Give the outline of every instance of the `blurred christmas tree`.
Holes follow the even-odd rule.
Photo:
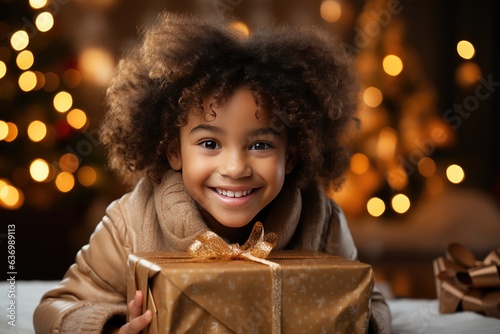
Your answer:
[[[456,135],[439,114],[436,105],[436,90],[426,78],[418,58],[405,40],[405,27],[400,15],[404,5],[385,0],[373,0],[365,2],[362,11],[355,21],[353,43],[345,45],[347,50],[352,53],[360,77],[361,91],[359,117],[362,122],[359,137],[352,148],[354,153],[344,186],[340,192],[332,194],[351,218],[357,218],[368,213],[372,216],[378,217],[383,215],[387,217],[406,213],[420,198],[440,193],[448,180],[458,183],[464,178],[459,175],[464,171],[458,166],[453,166],[449,172],[456,168],[455,175],[449,177],[445,176],[447,167],[440,159],[443,151],[454,144]]]
[[[90,130],[91,117],[79,105],[79,91],[82,81],[78,58],[57,24],[56,16],[60,8],[55,8],[60,3],[44,0],[29,0],[24,1],[0,1],[0,36],[2,42],[0,48],[0,205],[5,209],[33,208],[40,209],[49,209],[55,206],[69,193],[82,195],[82,190],[87,190],[98,183],[99,167],[103,165],[97,150],[97,140],[94,131]]]

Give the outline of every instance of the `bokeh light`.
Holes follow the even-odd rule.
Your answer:
[[[87,117],[84,111],[83,111],[79,109],[73,109],[67,114],[66,118],[69,125],[76,129],[80,129],[84,127],[86,125],[87,121]]]
[[[58,112],[63,113],[67,111],[72,107],[73,101],[72,96],[68,92],[62,91],[55,95],[53,102],[54,107]]]
[[[47,128],[46,126],[43,122],[36,120],[32,122],[31,122],[28,127],[27,132],[29,139],[34,142],[38,142],[44,139],[47,133]]]
[[[473,85],[478,84],[477,83],[481,76],[481,69],[477,64],[472,61],[468,61],[460,64],[456,71],[456,79],[458,84],[462,87],[469,87]]]
[[[434,161],[430,158],[428,157],[424,157],[418,161],[418,169],[421,175],[425,177],[431,177],[436,171],[436,165]]]
[[[451,183],[458,184],[462,182],[464,180],[465,176],[464,170],[460,166],[456,164],[451,164],[446,170],[446,175],[448,179]]]
[[[83,166],[78,170],[77,177],[79,182],[83,185],[88,187],[94,185],[97,180],[97,173],[94,168],[87,166]]]
[[[367,172],[370,166],[370,163],[368,158],[365,154],[361,153],[356,153],[351,157],[350,164],[350,168],[352,172],[359,175],[363,174]]]
[[[7,68],[5,63],[2,61],[0,61],[0,79],[4,77],[7,72]]]
[[[10,209],[16,209],[20,208],[23,204],[24,200],[24,196],[22,191],[11,185],[6,184],[0,188],[0,203],[4,207]]]
[[[0,140],[3,140],[8,136],[9,132],[9,127],[7,123],[5,122],[0,120]]]
[[[36,87],[37,83],[37,77],[35,73],[31,71],[26,71],[21,74],[18,81],[19,86],[24,92],[28,92],[32,90]]]
[[[83,80],[102,86],[107,86],[114,74],[115,64],[113,55],[107,50],[95,47],[87,48],[79,55],[78,66],[81,72]]]
[[[78,86],[81,82],[81,76],[80,72],[74,69],[67,69],[63,74],[63,80],[66,85],[70,88],[74,88]]]
[[[60,82],[59,78],[56,73],[50,72],[49,72],[44,74],[45,79],[44,90],[48,92],[52,92],[56,90],[59,86]]]
[[[386,208],[385,203],[381,199],[377,197],[372,197],[367,203],[367,210],[370,215],[374,217],[378,217],[382,215],[385,212]]]
[[[8,131],[7,135],[2,139],[7,142],[11,142],[15,140],[17,138],[18,134],[18,130],[17,125],[11,122],[7,122],[8,130]],[[1,134],[0,136],[1,138]]]
[[[30,6],[34,9],[38,9],[42,8],[47,5],[47,0],[29,0],[29,2]]]
[[[473,58],[473,57],[475,53],[475,49],[471,42],[464,40],[462,40],[457,43],[457,51],[460,57],[467,60]]]
[[[68,172],[73,173],[78,169],[79,165],[79,160],[77,156],[71,153],[67,153],[63,155],[62,155],[60,159],[59,160],[59,166],[63,171],[67,171]]]
[[[410,200],[406,195],[402,194],[396,194],[392,199],[391,204],[394,211],[400,214],[402,214],[408,211],[410,207]]]
[[[342,8],[339,2],[335,0],[324,0],[320,7],[320,14],[323,20],[327,22],[333,23],[338,21],[340,18],[342,14]]]
[[[30,174],[33,180],[38,181],[36,182],[41,182],[45,181],[49,177],[50,169],[48,164],[45,160],[41,159],[36,159],[31,163],[30,168]]]
[[[43,12],[37,16],[35,20],[35,24],[38,30],[42,32],[46,32],[50,30],[53,27],[54,23],[54,19],[51,13],[47,12]]]
[[[24,31],[23,30],[19,30],[12,34],[10,41],[11,45],[15,51],[20,51],[24,49],[28,46],[29,42],[29,38],[28,34]]]
[[[231,29],[240,34],[246,37],[248,37],[250,34],[250,30],[248,26],[245,23],[241,21],[234,21],[229,24],[229,25]]]
[[[382,93],[378,88],[374,87],[369,87],[364,91],[363,96],[363,101],[369,106],[373,108],[377,107],[378,106],[382,103],[383,99]]]
[[[395,55],[387,55],[383,60],[383,68],[386,73],[392,76],[396,76],[400,74],[402,72],[403,68],[403,64],[402,59]]]
[[[34,57],[32,52],[28,50],[22,50],[24,51],[20,52],[16,58],[16,63],[18,67],[22,70],[26,70],[30,68],[33,65],[34,61]]]
[[[393,158],[396,152],[397,143],[398,139],[398,135],[396,130],[390,127],[386,127],[381,129],[379,133],[377,145],[377,155],[380,159],[384,160],[388,160]]]
[[[63,171],[63,172],[59,173],[56,178],[55,181],[56,186],[58,190],[64,193],[68,192],[72,190],[75,184],[75,180],[73,175],[71,173]]]

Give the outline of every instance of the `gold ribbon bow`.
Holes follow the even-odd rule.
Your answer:
[[[455,243],[451,243],[448,247],[445,257],[440,257],[434,260],[434,271],[436,279],[437,294],[439,299],[440,311],[443,313],[452,313],[458,311],[471,311],[481,313],[488,316],[500,318],[500,248],[491,251],[483,261],[478,261],[470,250],[461,244]]]
[[[212,231],[208,231],[197,236],[195,240],[188,249],[191,256],[198,260],[218,259],[221,260],[248,260],[261,263],[267,265],[271,269],[272,289],[272,333],[281,333],[281,286],[280,265],[265,259],[277,242],[277,236],[274,232],[265,234],[263,226],[261,222],[256,222],[248,239],[241,247],[239,244],[227,244],[222,238]]]

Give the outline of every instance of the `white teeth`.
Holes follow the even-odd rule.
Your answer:
[[[239,191],[223,190],[225,189],[216,188],[216,191],[221,195],[229,197],[235,197],[237,198],[245,196],[251,193],[252,189],[250,189]]]

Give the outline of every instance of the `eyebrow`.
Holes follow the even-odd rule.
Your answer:
[[[206,131],[221,134],[219,135],[224,135],[225,131],[221,128],[207,124],[201,124],[191,129],[190,134],[192,134],[201,131]],[[267,135],[280,136],[280,132],[275,129],[271,127],[267,127],[265,128],[260,128],[250,133],[250,136]]]

